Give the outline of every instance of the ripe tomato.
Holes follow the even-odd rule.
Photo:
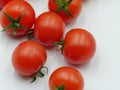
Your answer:
[[[96,43],[94,38],[91,33],[83,29],[79,29],[80,28],[76,29],[73,29],[68,32],[65,37],[63,48],[63,54],[65,58],[69,63],[74,64],[83,64],[89,61],[93,56],[96,50]]]
[[[25,1],[23,0],[13,0],[6,5],[5,6],[2,10],[0,16],[0,22],[2,27],[4,28],[3,31],[7,31],[10,35],[22,36],[27,34],[27,33],[33,25],[35,20],[35,13],[31,5]]]
[[[54,42],[59,41],[60,41],[63,36],[64,31],[65,27],[65,24],[63,20],[60,16],[53,12],[45,12],[43,13],[39,16],[38,17],[35,23],[34,28],[34,34],[35,38],[38,42],[44,46],[49,47],[54,46]]]
[[[84,80],[82,74],[76,69],[71,67],[65,66],[63,67],[61,67],[55,70],[51,75],[49,79],[49,84],[50,90],[83,90],[84,86]]]
[[[10,1],[12,0],[0,0],[0,9],[1,9]]]
[[[76,19],[79,15],[81,11],[82,7],[82,0],[49,0],[48,6],[50,11],[52,11],[58,13],[64,20],[64,21],[68,23],[71,22]]]
[[[15,70],[20,74],[26,76],[30,76],[34,74],[38,71],[39,71],[40,68],[45,64],[47,56],[45,49],[39,44],[34,41],[30,40],[26,40],[28,41],[25,41],[19,44],[15,49],[12,55],[12,63]]]

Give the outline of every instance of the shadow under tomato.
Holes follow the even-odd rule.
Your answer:
[[[83,3],[87,3],[91,0],[83,0]]]
[[[79,65],[72,64],[68,62],[64,59],[69,67],[70,66],[71,66],[76,68],[80,70],[81,71],[85,72],[93,70],[92,71],[93,73],[97,73],[99,71],[100,65],[100,57],[97,51],[96,53],[91,60],[83,64],[79,64]]]
[[[25,76],[21,75],[15,71],[14,70],[14,75],[17,79],[16,80],[26,81],[27,82],[31,82],[32,81],[32,77],[30,76]]]
[[[21,40],[25,38],[28,39],[26,38],[27,36],[28,35],[18,36],[9,35],[7,32],[3,32],[1,33],[5,33],[3,34],[7,37],[6,38],[16,39],[17,40]]]

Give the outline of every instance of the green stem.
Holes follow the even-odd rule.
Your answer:
[[[29,30],[27,37],[28,35],[29,40],[30,39],[34,38],[33,30],[35,29],[30,29],[30,32]]]
[[[56,42],[53,44],[58,45],[63,45],[63,42]]]
[[[56,86],[54,90],[65,90],[65,85],[63,84],[60,86]]]
[[[32,76],[33,80],[30,82],[32,83],[36,81],[38,75],[38,77],[44,77],[45,75],[46,74],[42,72],[42,69],[46,69],[47,74],[48,72],[48,68],[46,67],[42,67]]]
[[[63,46],[64,44],[64,39],[60,40],[62,41],[54,42],[54,45],[59,45]]]
[[[21,29],[26,30],[26,26],[25,28],[20,22],[21,18],[23,17],[23,13],[21,13],[21,14],[16,20],[10,16],[10,15],[5,12],[3,12],[3,13],[7,18],[10,22],[10,23],[7,27],[2,30],[3,31],[7,31],[11,29],[11,28],[14,29],[13,32],[14,30],[13,35],[15,36],[19,28],[23,28]]]
[[[62,51],[60,52],[63,53],[64,41],[64,39],[62,39],[62,40],[58,42],[54,42],[54,45],[60,45],[62,47],[58,50]]]
[[[36,81],[36,74],[35,74],[31,77],[34,79],[30,82],[32,83]]]
[[[54,1],[58,6],[57,11],[56,9],[56,13],[58,13],[63,10],[68,16],[72,17],[72,15],[68,8],[69,5],[71,4],[72,0],[54,0]]]

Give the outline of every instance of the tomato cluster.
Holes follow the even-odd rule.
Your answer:
[[[3,0],[5,1],[0,1],[4,4],[0,4],[0,8],[4,7],[1,11],[0,16],[0,23],[3,29],[2,31],[5,31],[10,35],[14,37],[32,36],[33,40],[28,40],[24,41],[18,45],[15,49],[12,54],[12,63],[15,70],[20,74],[26,76],[31,76],[33,77],[33,81],[36,80],[36,76],[44,76],[44,73],[41,72],[42,67],[47,69],[44,65],[47,60],[47,54],[46,49],[49,48],[56,47],[54,46],[60,45],[62,54],[67,62],[75,65],[79,65],[84,64],[91,60],[95,53],[96,49],[96,44],[94,36],[91,33],[84,29],[80,28],[74,28],[68,31],[65,35],[65,37],[63,37],[64,35],[65,27],[68,25],[65,23],[69,23],[74,21],[79,15],[82,9],[82,0],[50,0],[48,1],[48,5],[49,11],[41,14],[36,18],[34,9],[32,7],[27,1],[21,0]],[[84,88],[84,80],[82,74],[75,68],[68,66],[64,66],[55,70],[51,75],[49,79],[49,82],[50,90],[83,90]],[[11,1],[3,7],[3,6],[6,2]]]

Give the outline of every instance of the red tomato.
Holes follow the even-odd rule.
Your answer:
[[[12,63],[14,67],[15,70],[20,74],[26,76],[30,76],[34,74],[38,71],[39,71],[40,68],[45,64],[47,56],[45,49],[39,44],[31,40],[26,40],[28,41],[25,41],[19,44],[15,49],[12,55]]]
[[[10,1],[12,0],[0,0],[0,7],[1,9]]]
[[[55,70],[51,75],[49,79],[49,84],[50,90],[83,90],[84,86],[84,80],[81,73],[76,69],[71,67],[65,66],[63,67],[61,67]]]
[[[63,36],[64,31],[65,27],[65,24],[63,20],[60,16],[53,12],[46,12],[44,13],[39,16],[38,17],[35,23],[34,30],[34,34],[35,38],[38,42],[44,46],[49,47],[54,46],[54,42],[59,41],[60,41]]]
[[[65,58],[69,63],[74,64],[83,64],[89,61],[93,56],[96,50],[96,43],[94,38],[91,33],[83,29],[73,29],[71,30],[66,34],[63,47],[63,54]]]
[[[33,25],[35,20],[35,13],[31,5],[25,1],[23,0],[14,0],[10,2],[2,9],[0,16],[0,20],[1,26],[5,29],[2,31],[6,31],[11,35],[22,36],[27,34],[27,33]]]
[[[68,23],[74,21],[79,15],[81,11],[82,7],[82,0],[49,0],[48,6],[50,11],[52,11],[58,13],[64,20],[64,21]]]

